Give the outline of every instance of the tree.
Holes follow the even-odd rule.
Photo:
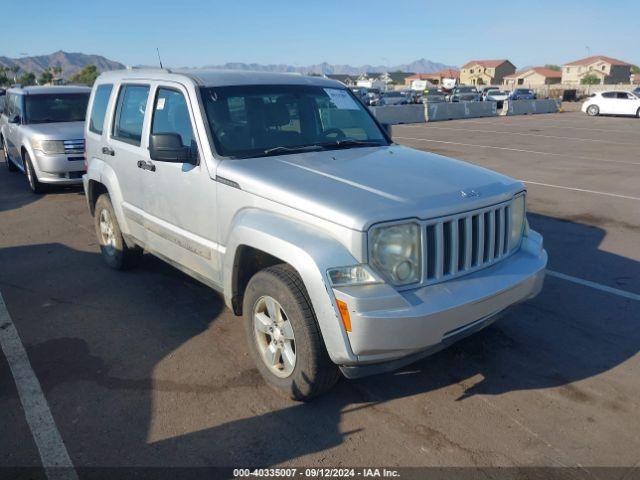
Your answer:
[[[640,67],[636,65],[632,65],[631,70],[632,73],[638,75],[636,74],[640,74]]]
[[[43,85],[48,84],[52,82],[54,77],[52,72],[51,69],[47,68],[42,73],[38,80],[38,85]]]
[[[4,66],[0,66],[0,85],[7,85],[11,82],[10,81],[7,75],[7,70]]]
[[[14,82],[16,82],[18,81],[17,74],[20,70],[20,66],[16,64],[9,67],[9,71],[13,72],[13,78]]]
[[[597,76],[593,74],[591,74],[584,76],[581,80],[581,84],[584,85],[596,85],[600,84],[600,80]]]
[[[35,75],[31,72],[24,72],[17,80],[17,81],[20,85],[25,86],[35,85],[36,81],[36,79]]]
[[[82,70],[73,75],[70,80],[72,83],[76,83],[85,84],[89,86],[92,86],[99,74],[96,66],[91,64],[85,66]]]
[[[561,67],[557,65],[553,64],[547,64],[546,63],[545,68],[556,71],[561,71]]]

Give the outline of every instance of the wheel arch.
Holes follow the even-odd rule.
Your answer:
[[[267,266],[277,263],[285,263],[291,266],[302,279],[315,313],[326,347],[333,362],[339,364],[354,361],[356,357],[351,350],[347,334],[339,318],[337,307],[326,277],[327,269],[334,266],[351,265],[358,263],[342,244],[319,229],[276,214],[255,209],[247,209],[238,214],[230,231],[223,259],[223,277],[225,302],[236,314],[240,311],[236,306],[241,305],[245,286],[252,274],[260,270],[261,265]],[[248,265],[250,269],[246,272],[241,270]],[[257,259],[258,265],[252,264]]]

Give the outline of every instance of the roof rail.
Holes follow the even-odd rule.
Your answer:
[[[173,73],[171,69],[166,67],[162,67],[162,68],[158,67],[142,66],[135,66],[127,65],[125,70],[144,70],[159,71],[169,73]]]

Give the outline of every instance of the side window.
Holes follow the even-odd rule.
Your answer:
[[[135,145],[139,146],[141,142],[141,138],[144,119],[149,90],[149,86],[137,85],[123,85],[120,90],[114,118],[113,133],[113,138]]]
[[[177,133],[181,138],[183,146],[188,147],[195,146],[193,131],[189,112],[185,98],[181,92],[173,89],[160,87],[158,90],[154,107],[151,132],[152,134],[165,133]]]
[[[602,94],[602,97],[609,98],[616,98],[616,92],[606,92]]]
[[[105,116],[109,101],[113,85],[109,84],[98,85],[95,93],[91,110],[91,114],[89,122],[89,130],[98,134],[102,134],[104,125]]]

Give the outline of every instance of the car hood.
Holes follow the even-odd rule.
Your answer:
[[[61,140],[82,139],[84,136],[84,122],[54,122],[52,123],[30,124],[21,127],[27,135],[36,138],[45,138],[51,140]]]
[[[365,230],[374,223],[407,218],[427,219],[478,208],[507,200],[525,188],[521,182],[483,168],[439,155],[420,151],[397,145],[314,152],[250,159],[226,160],[219,164],[217,175],[238,183],[242,190],[292,207],[355,230]]]

